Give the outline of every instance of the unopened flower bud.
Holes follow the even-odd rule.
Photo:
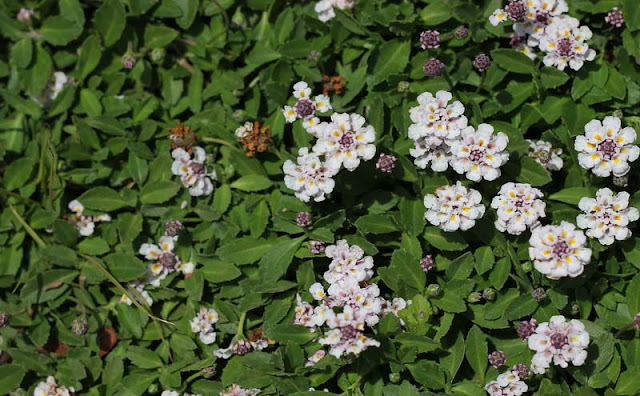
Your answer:
[[[128,53],[124,55],[123,55],[121,59],[123,67],[128,70],[132,69],[136,64],[136,58],[132,55]]]
[[[605,17],[605,21],[609,24],[616,27],[621,28],[624,23],[624,19],[623,12],[615,6]]]
[[[207,367],[206,367],[201,370],[203,374],[203,377],[206,379],[212,378],[216,373],[217,372],[216,367],[215,365]]]
[[[86,334],[88,329],[88,325],[87,321],[83,318],[79,319],[74,319],[72,323],[72,331],[75,335],[80,336]]]
[[[421,259],[419,264],[424,272],[427,273],[433,269],[435,268],[435,262],[432,256],[431,255],[427,255]]]
[[[389,155],[383,153],[383,154],[380,155],[379,159],[376,164],[376,168],[381,171],[385,173],[391,173],[393,170],[395,166],[396,158],[395,156]]]
[[[436,30],[432,31],[428,30],[424,31],[420,34],[420,42],[423,49],[434,49],[439,48],[440,44],[440,33]]]
[[[165,49],[163,48],[154,48],[151,52],[150,56],[153,63],[159,63],[163,61],[165,57],[166,53]]]
[[[489,69],[491,65],[491,60],[487,55],[483,54],[478,54],[475,58],[473,62],[473,65],[476,70],[482,73]]]
[[[532,270],[532,263],[530,262],[525,262],[522,266],[523,271],[527,272],[531,272]]]
[[[512,367],[512,371],[515,371],[521,379],[528,379],[531,375],[531,373],[529,369],[525,364],[522,363],[515,365]]]
[[[389,376],[389,381],[393,383],[397,383],[400,382],[401,378],[401,377],[400,373],[390,373]]]
[[[532,296],[535,300],[539,302],[543,301],[546,297],[547,296],[545,290],[542,288],[541,287],[534,289],[532,292]]]
[[[571,312],[572,316],[576,316],[579,315],[580,311],[580,306],[576,303],[575,303],[571,305]]]
[[[455,38],[461,40],[461,39],[465,39],[468,35],[468,29],[464,26],[460,26],[455,30],[454,34]]]
[[[8,314],[5,312],[0,312],[0,328],[2,328],[8,326],[10,321],[9,318]]]
[[[523,321],[521,322],[516,330],[516,332],[523,340],[527,340],[535,331],[537,327],[537,322],[535,319],[531,319],[528,321]]]
[[[406,93],[409,92],[410,88],[410,83],[407,81],[400,81],[397,86],[397,91],[402,93]]]
[[[306,227],[310,225],[311,225],[311,217],[310,213],[305,211],[306,212],[299,212],[297,215],[296,220],[296,224],[300,227]]]
[[[488,355],[488,360],[491,366],[497,369],[503,365],[505,364],[506,360],[505,354],[503,351],[497,350],[499,351],[495,351]]]
[[[436,58],[432,58],[427,61],[423,67],[424,74],[428,77],[435,77],[441,75],[443,70],[444,70],[444,64]]]
[[[319,51],[313,50],[308,54],[308,60],[315,62],[317,62],[320,60],[321,54]]]
[[[325,248],[324,242],[320,241],[311,241],[309,244],[310,250],[312,254],[319,254],[323,252]]]
[[[34,11],[32,9],[22,8],[21,8],[18,13],[16,17],[17,20],[24,23],[30,23],[31,21],[32,16],[34,15]]]
[[[165,230],[164,235],[166,236],[173,237],[178,236],[183,227],[183,224],[178,220],[169,220],[165,222]]]
[[[492,288],[487,288],[483,290],[482,295],[483,298],[488,301],[493,301],[496,297],[496,290]]]
[[[481,301],[482,299],[482,293],[478,292],[471,292],[467,298],[467,301],[471,303],[476,303]]]
[[[429,286],[428,284],[426,291],[428,296],[431,297],[436,297],[440,296],[442,291],[440,285],[438,284],[430,284]]]

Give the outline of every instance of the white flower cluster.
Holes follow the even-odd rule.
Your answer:
[[[496,228],[502,232],[507,232],[513,235],[519,235],[524,232],[528,228],[532,228],[538,225],[540,217],[545,217],[545,202],[540,199],[543,195],[542,191],[528,184],[508,182],[502,186],[497,196],[493,198],[491,205],[496,210],[498,217],[495,223]]]
[[[533,228],[530,240],[529,255],[534,264],[534,268],[551,279],[557,279],[568,276],[573,278],[578,276],[583,273],[585,265],[589,263],[592,253],[591,249],[586,247],[586,237],[583,231],[576,230],[576,226],[563,220],[559,225],[550,225]]]
[[[334,7],[343,10],[352,9],[355,4],[355,0],[319,0],[315,6],[315,10],[318,15],[318,17],[322,22],[326,22],[334,18],[336,14],[335,15]]]
[[[38,96],[32,99],[42,107],[48,107],[52,101],[56,99],[59,94],[67,84],[71,83],[73,81],[63,72],[58,71],[53,73],[47,84],[44,91]]]
[[[542,140],[536,141],[527,140],[530,144],[528,154],[529,158],[530,157],[550,171],[557,171],[563,168],[563,159],[558,155],[562,154],[562,149],[552,147],[551,143]]]
[[[57,385],[56,380],[53,376],[49,376],[46,381],[40,382],[34,391],[33,396],[73,396],[75,391],[73,387],[66,387]]]
[[[216,333],[214,330],[213,325],[218,322],[219,316],[216,310],[212,308],[206,309],[208,308],[201,307],[199,312],[190,322],[191,329],[193,333],[199,333],[200,340],[205,344],[211,344],[215,342],[216,338]]]
[[[212,181],[217,179],[215,171],[208,172],[205,165],[206,155],[204,149],[198,146],[193,146],[193,156],[181,148],[177,148],[172,151],[172,156],[174,159],[171,169],[172,173],[180,177],[184,187],[189,189],[189,193],[193,196],[206,196],[212,193],[214,188]]]
[[[102,214],[95,216],[89,216],[83,215],[85,208],[78,200],[73,200],[68,204],[68,208],[75,214],[70,218],[70,222],[75,225],[79,232],[83,236],[89,236],[93,234],[95,230],[95,222],[107,222],[111,221],[110,215],[106,214]]]
[[[180,396],[180,393],[176,391],[166,390],[164,390],[161,395],[162,396]],[[182,396],[203,396],[200,394],[195,394],[186,392],[182,394],[184,395]]]
[[[487,124],[480,124],[477,130],[468,124],[468,120],[464,115],[464,106],[458,101],[449,104],[452,98],[452,94],[445,91],[438,91],[435,96],[428,91],[418,96],[418,105],[410,109],[410,116],[413,123],[409,128],[408,135],[414,142],[415,147],[409,151],[414,158],[415,165],[423,169],[430,164],[433,171],[444,172],[450,165],[458,174],[465,174],[467,178],[474,181],[484,180],[494,180],[501,175],[500,167],[506,163],[509,157],[506,147],[509,139],[502,131],[494,135],[494,128]]]
[[[528,391],[528,387],[526,383],[522,381],[516,371],[508,371],[502,374],[501,374],[493,381],[491,381],[485,385],[485,389],[490,396],[519,396]]]
[[[333,178],[343,167],[350,171],[355,170],[360,164],[362,160],[368,161],[374,157],[376,150],[374,143],[376,136],[375,129],[370,125],[365,125],[365,118],[357,114],[333,113],[330,122],[313,121],[313,125],[307,123],[306,130],[318,139],[311,150],[306,147],[299,149],[297,164],[288,159],[283,166],[286,186],[294,191],[297,198],[307,203],[312,197],[315,202],[324,201],[325,195],[332,192],[335,185]],[[303,90],[294,91],[294,95],[303,97],[310,94],[310,90],[305,82],[300,82],[294,85]],[[285,108],[285,118],[289,111],[298,110]]]
[[[424,204],[427,209],[425,216],[428,221],[432,224],[439,227],[443,230],[449,232],[455,231],[459,229],[464,231],[470,229],[475,225],[475,221],[483,216],[485,212],[485,207],[482,203],[482,197],[479,192],[473,189],[464,187],[459,181],[455,185],[439,187],[434,194],[429,194],[424,197]]]
[[[178,256],[173,252],[178,236],[167,236],[165,235],[160,238],[159,245],[147,243],[142,244],[139,250],[139,254],[144,255],[147,260],[154,261],[148,266],[149,276],[149,283],[154,286],[159,286],[161,281],[165,279],[169,274],[178,271],[185,275],[193,273],[194,264],[190,262],[182,262]]]
[[[367,284],[373,274],[373,257],[364,255],[364,251],[356,245],[350,246],[343,239],[334,245],[328,246],[325,251],[327,256],[332,259],[328,269],[324,274],[324,279],[330,284],[326,292],[321,283],[315,283],[308,289],[319,305],[314,307],[297,296],[298,303],[295,309],[295,324],[306,326],[314,331],[325,325],[329,327],[318,339],[319,343],[329,347],[329,354],[339,358],[346,354],[358,354],[371,346],[380,346],[379,342],[364,335],[365,328],[375,326],[383,315],[389,312],[396,314],[407,306],[407,301],[397,298],[390,302],[381,297],[377,284]],[[316,352],[318,359],[322,357]]]
[[[637,160],[640,155],[640,148],[633,143],[637,137],[635,130],[631,127],[621,128],[621,121],[618,117],[607,116],[602,122],[594,119],[585,125],[585,135],[576,137],[574,148],[578,153],[578,162],[584,169],[591,169],[594,174],[601,177],[616,176],[624,176],[630,171],[629,163]]]
[[[535,351],[531,364],[532,371],[537,374],[544,374],[546,370],[552,363],[565,369],[570,361],[575,366],[579,366],[583,365],[587,357],[587,353],[586,349],[590,341],[589,333],[586,331],[583,323],[577,320],[573,320],[567,321],[565,317],[561,315],[551,316],[550,321],[539,324],[536,328],[535,331],[528,339],[528,345],[531,350]]]
[[[257,388],[242,388],[236,384],[232,384],[228,389],[224,391],[219,393],[220,396],[255,396],[259,394],[261,390]]]
[[[533,48],[538,47],[545,55],[543,61],[546,66],[554,66],[561,70],[565,69],[567,65],[572,69],[579,70],[583,65],[585,61],[592,61],[595,57],[595,51],[585,43],[593,36],[591,30],[585,26],[581,26],[578,20],[567,15],[568,6],[565,0],[512,0],[504,9],[497,9],[489,18],[490,23],[495,26],[509,19],[514,22],[513,27],[515,34],[512,40],[514,48],[534,60],[536,56],[533,52]]]
[[[282,111],[287,122],[292,123],[298,119],[303,121],[303,127],[307,130],[317,125],[321,121],[315,116],[316,112],[324,113],[332,109],[329,97],[324,95],[318,95],[311,99],[312,91],[306,82],[300,81],[293,86],[293,94],[297,101],[293,107],[285,105]]]
[[[579,207],[584,213],[577,216],[577,226],[587,230],[585,234],[591,238],[597,238],[602,245],[610,245],[616,240],[624,240],[630,238],[632,234],[628,227],[629,223],[639,220],[640,215],[638,209],[629,206],[630,193],[624,191],[616,194],[608,188],[604,188],[597,191],[595,199],[587,197],[583,197],[579,203]]]

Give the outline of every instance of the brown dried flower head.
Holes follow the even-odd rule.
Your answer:
[[[257,120],[253,124],[253,129],[247,131],[246,135],[236,140],[242,144],[242,145],[247,157],[252,157],[258,152],[263,152],[267,150],[270,142],[272,141],[271,130],[270,126],[261,127],[261,125]]]
[[[168,128],[168,130],[172,132],[169,136],[172,142],[172,149],[181,148],[190,153],[192,153],[192,149],[197,140],[197,135],[191,131],[190,127],[184,125],[179,121],[176,128]]]
[[[328,97],[329,92],[333,92],[338,95],[342,94],[346,82],[346,78],[339,76],[330,76],[325,74],[323,78],[324,78],[324,82],[323,95]]]

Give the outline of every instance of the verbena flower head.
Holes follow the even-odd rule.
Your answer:
[[[48,376],[46,381],[40,382],[34,391],[34,396],[75,396],[75,391],[73,387],[68,388],[57,384],[56,379],[52,376]]]
[[[427,273],[435,268],[435,262],[432,256],[431,255],[427,255],[422,258],[419,263],[422,269],[425,273]]]
[[[623,26],[624,22],[624,18],[623,13],[621,10],[616,7],[614,7],[605,17],[605,21],[609,24],[611,25],[619,28]]]
[[[441,187],[435,190],[435,194],[429,194],[425,196],[424,203],[427,210],[425,214],[426,219],[432,224],[439,227],[443,230],[448,232],[455,231],[459,229],[464,231],[470,229],[475,225],[475,221],[483,216],[485,211],[485,207],[482,203],[482,197],[479,192],[473,189],[464,187],[459,181],[454,185]]]
[[[322,22],[326,22],[334,18],[336,14],[335,15],[334,7],[343,10],[351,9],[355,6],[356,0],[321,0],[316,3],[314,9],[318,15],[318,19],[322,21]]]
[[[542,199],[543,195],[542,191],[528,184],[508,182],[502,186],[497,196],[493,198],[491,205],[496,210],[498,217],[495,223],[496,228],[502,232],[507,232],[513,235],[519,235],[528,228],[532,228],[539,224],[539,217],[545,217],[545,209],[546,205]]]
[[[551,279],[557,279],[568,276],[573,278],[579,276],[584,270],[584,266],[590,262],[592,250],[586,247],[586,237],[583,231],[576,230],[576,226],[563,220],[559,225],[549,225],[536,228],[532,230],[532,234],[530,240],[529,255],[534,264],[534,268]]]
[[[306,227],[310,225],[311,225],[311,216],[309,212],[303,211],[305,212],[299,212],[296,217],[296,224],[300,227]]]
[[[215,171],[208,172],[205,164],[206,156],[204,149],[198,146],[194,146],[192,155],[182,148],[177,148],[172,151],[172,156],[174,159],[171,170],[174,175],[179,176],[184,187],[189,189],[190,195],[198,197],[210,195],[213,191],[214,187],[212,181],[217,179]]]
[[[498,351],[494,351],[490,354],[488,355],[488,359],[489,363],[493,368],[497,369],[503,365],[504,365],[506,361],[506,357],[504,352],[499,350]]]
[[[449,103],[452,99],[452,93],[445,91],[438,91],[435,96],[429,92],[424,92],[417,97],[418,105],[409,109],[410,117],[413,124],[410,125],[408,134],[409,138],[416,140],[420,138],[426,138],[428,144],[439,144],[446,140],[452,140],[458,137],[463,129],[468,126],[468,120],[464,115],[465,107],[460,101],[456,101]]]
[[[109,214],[102,214],[95,216],[88,216],[83,214],[85,209],[83,205],[77,200],[72,200],[68,205],[68,207],[74,214],[69,217],[68,218],[71,224],[75,225],[78,231],[81,236],[89,236],[93,234],[95,230],[95,222],[108,222],[112,220]]]
[[[285,119],[289,124],[300,118],[303,122],[303,127],[308,130],[318,124],[319,120],[316,116],[316,112],[323,113],[332,109],[329,96],[319,95],[312,97],[312,91],[306,82],[300,81],[293,86],[293,96],[298,100],[292,107],[287,105],[283,107],[283,112]]]
[[[474,58],[473,65],[475,69],[482,73],[489,69],[491,65],[491,58],[488,56],[484,54],[479,54]]]
[[[550,171],[557,171],[563,168],[563,159],[558,155],[562,154],[562,149],[552,147],[551,143],[542,140],[534,141],[529,140],[530,145],[527,155]]]
[[[567,65],[574,70],[578,70],[583,66],[585,61],[592,61],[596,54],[594,50],[590,49],[586,41],[590,39],[592,35],[591,31],[588,27],[579,25],[579,21],[575,18],[567,16],[556,18],[556,22],[550,25],[546,29],[545,34],[540,40],[539,49],[546,53],[543,61],[546,66],[554,66],[560,70],[564,70]]]
[[[444,63],[436,58],[431,58],[423,65],[423,71],[427,77],[435,77],[441,75],[444,68]]]
[[[587,197],[583,197],[579,203],[579,207],[584,213],[577,216],[577,224],[579,228],[586,229],[586,235],[592,238],[597,238],[602,245],[610,245],[616,240],[624,240],[630,238],[632,234],[628,227],[629,223],[637,220],[640,216],[638,209],[629,206],[629,202],[630,194],[624,191],[616,194],[608,188],[598,189],[595,199]]]
[[[500,167],[506,163],[509,158],[509,153],[505,150],[509,141],[507,135],[501,132],[494,134],[494,129],[491,125],[482,123],[478,126],[477,130],[470,126],[461,131],[461,135],[459,139],[451,143],[451,151],[454,156],[450,162],[452,168],[459,174],[465,174],[468,179],[475,181],[479,181],[483,179],[490,181],[497,179],[501,174]]]
[[[294,191],[296,197],[305,202],[307,202],[312,199],[317,202],[323,201],[326,194],[330,194],[334,190],[335,183],[332,177],[335,175],[336,171],[321,161],[317,154],[309,152],[308,148],[304,147],[299,150],[299,156],[296,163],[288,160],[284,163],[283,168],[285,175],[285,185]]]
[[[199,333],[200,340],[205,344],[211,344],[215,342],[216,336],[213,325],[217,323],[219,319],[219,316],[216,310],[212,308],[209,309],[202,307],[196,316],[189,322],[193,333]]]
[[[518,326],[516,330],[516,332],[520,338],[521,337],[525,341],[534,333],[537,326],[537,322],[535,319],[531,319],[527,321],[522,321]]]
[[[528,387],[526,383],[522,381],[517,371],[508,371],[499,375],[496,380],[490,382],[485,385],[485,389],[490,396],[519,396],[528,391]]]
[[[389,155],[382,153],[379,158],[376,164],[376,168],[381,171],[385,173],[391,173],[395,167],[396,157],[392,155]]]
[[[607,177],[611,175],[618,176],[626,175],[630,169],[629,163],[637,160],[640,154],[640,148],[633,144],[637,137],[635,130],[630,127],[622,128],[620,118],[609,116],[602,121],[593,120],[585,125],[585,135],[577,136],[574,147],[578,154],[579,164],[586,169],[591,169],[594,174],[601,177]]]
[[[586,331],[583,323],[577,320],[568,320],[562,315],[551,316],[549,322],[540,323],[533,334],[528,339],[528,345],[531,350],[535,351],[535,355],[532,359],[531,366],[532,371],[537,374],[544,374],[546,370],[552,364],[562,368],[566,368],[570,362],[575,366],[579,366],[583,365],[587,357],[587,353],[586,349],[590,341],[589,333]]]
[[[316,131],[318,139],[312,150],[317,154],[325,156],[326,164],[335,172],[339,171],[342,166],[351,171],[355,170],[360,164],[361,160],[367,161],[373,158],[376,152],[376,147],[373,143],[376,137],[375,129],[370,125],[365,125],[366,120],[358,114],[334,113],[331,117],[331,122],[323,122],[313,129]]]
[[[420,35],[420,41],[422,49],[434,49],[439,48],[440,44],[440,33],[436,30],[425,30]]]

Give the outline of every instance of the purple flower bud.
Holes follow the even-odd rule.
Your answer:
[[[640,313],[639,313],[635,315],[634,322],[635,326],[639,331],[640,329]]]
[[[315,62],[316,62],[320,59],[321,55],[321,53],[315,50],[312,50],[308,55],[308,60]]]
[[[395,156],[389,155],[382,153],[384,154],[381,154],[379,159],[376,164],[376,168],[381,171],[387,173],[391,173],[393,170],[395,166],[396,158]]]
[[[435,262],[432,256],[431,255],[427,255],[420,260],[420,265],[425,273],[427,273],[431,270],[435,268]]]
[[[505,5],[505,10],[510,18],[515,21],[519,21],[523,20],[525,16],[527,11],[526,6],[523,1],[513,0],[506,7]]]
[[[624,19],[623,12],[616,7],[611,10],[605,17],[605,21],[611,25],[620,28],[624,23]]]
[[[8,326],[10,321],[9,318],[8,314],[5,312],[0,312],[0,328],[2,328]]]
[[[511,39],[510,43],[512,48],[518,47],[518,46],[522,44],[526,44],[527,41],[526,36],[519,36],[518,34],[514,33],[512,34],[511,35]]]
[[[484,72],[490,68],[491,64],[491,60],[487,55],[483,54],[478,54],[475,58],[473,62],[473,66],[480,72]]]
[[[544,289],[539,287],[539,288],[534,289],[532,292],[532,296],[535,300],[539,302],[544,300],[546,297],[546,293]]]
[[[497,350],[499,351],[495,351],[488,355],[488,359],[491,366],[497,369],[503,365],[504,365],[506,361],[505,354],[503,351]]]
[[[132,69],[136,64],[136,58],[129,54],[124,54],[121,60],[124,68],[128,70]]]
[[[296,220],[296,224],[300,227],[306,227],[310,225],[311,225],[311,216],[309,212],[299,212],[297,215]]]
[[[423,67],[423,70],[426,76],[431,77],[435,77],[441,75],[442,72],[444,68],[444,64],[436,58],[432,58],[427,61]]]
[[[183,224],[178,220],[169,220],[165,222],[165,229],[164,236],[174,237],[177,236],[183,227]]]
[[[72,332],[78,336],[81,336],[87,333],[88,328],[88,324],[86,320],[82,318],[80,319],[74,319],[72,323]]]
[[[207,379],[213,377],[216,373],[217,372],[216,367],[214,364],[213,366],[209,366],[202,369],[201,370],[202,374],[203,372],[203,377]]]
[[[528,321],[523,321],[521,322],[516,330],[517,334],[524,340],[526,340],[534,333],[537,326],[537,322],[535,319],[531,319]]]
[[[521,363],[516,365],[512,366],[512,371],[514,371],[517,373],[521,380],[528,379],[531,375],[531,373],[529,369],[525,364]]]
[[[436,30],[432,31],[428,30],[424,31],[420,34],[420,39],[421,45],[423,49],[432,49],[439,48],[440,44],[440,33]]]
[[[455,30],[454,35],[456,39],[461,39],[459,40],[466,38],[468,35],[468,29],[464,26],[460,26]]]
[[[17,20],[24,23],[30,23],[31,19],[31,18],[34,14],[34,13],[33,9],[21,8],[18,13],[16,17]]]
[[[627,175],[623,175],[625,176],[614,176],[613,179],[613,183],[615,186],[622,187],[627,187],[629,179]]]
[[[250,343],[248,341],[244,340],[238,340],[232,347],[232,353],[235,355],[243,355],[251,351],[252,347]]]
[[[306,99],[300,99],[294,106],[297,115],[301,118],[306,118],[314,115],[315,111],[315,107],[314,103],[310,100]]]
[[[323,252],[324,252],[325,248],[324,242],[320,241],[311,241],[309,244],[310,250],[312,254],[319,254]]]

